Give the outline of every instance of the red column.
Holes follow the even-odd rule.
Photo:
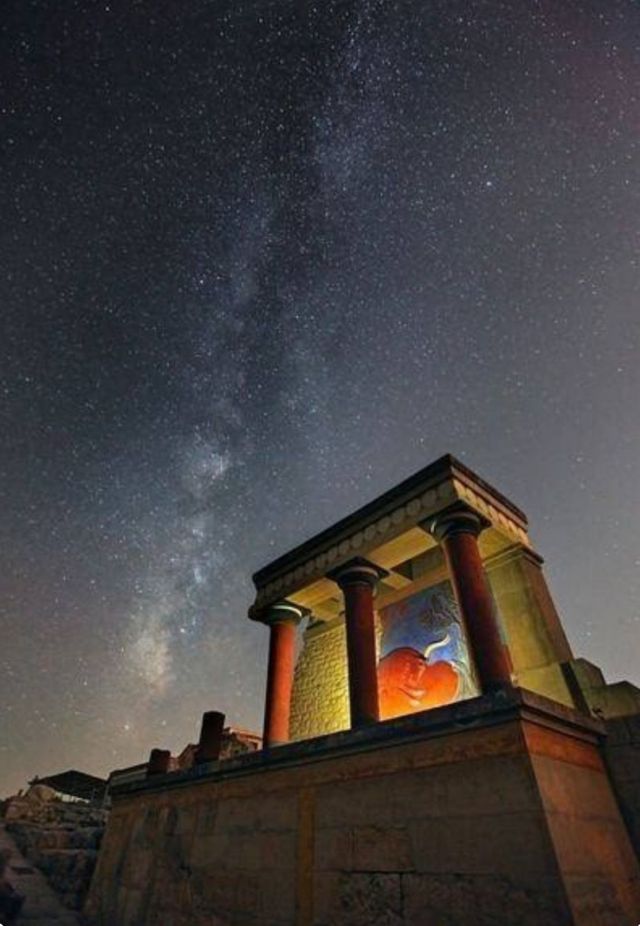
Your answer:
[[[328,577],[338,584],[344,595],[351,726],[355,728],[377,722],[379,718],[375,626],[373,596],[377,581],[388,573],[376,565],[361,558],[355,558],[329,573]]]
[[[512,663],[508,647],[501,630],[497,615],[494,601],[480,555],[477,538],[488,522],[463,503],[435,517],[429,525],[429,530],[442,545],[457,602],[466,627],[482,691],[489,691],[505,685],[511,685]]]
[[[270,637],[265,711],[263,735],[263,747],[275,746],[289,741],[289,728],[291,697],[295,665],[296,627],[305,613],[304,609],[289,602],[281,602],[270,607],[262,620],[270,626]]]

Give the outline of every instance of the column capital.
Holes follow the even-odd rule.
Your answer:
[[[365,585],[374,588],[379,580],[388,575],[388,571],[374,563],[362,557],[355,557],[328,572],[326,577],[335,582],[342,589],[349,586],[358,585]]]
[[[257,614],[254,619],[269,626],[278,623],[293,623],[297,626],[302,619],[311,613],[309,609],[288,600],[280,600],[266,607]]]
[[[440,542],[458,534],[469,534],[476,537],[491,524],[490,520],[479,513],[465,502],[459,501],[421,523],[420,526]]]

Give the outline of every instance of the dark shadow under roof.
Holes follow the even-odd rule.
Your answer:
[[[517,517],[523,524],[527,525],[527,518],[524,512],[515,505],[509,499],[451,454],[446,454],[350,514],[255,572],[253,576],[254,585],[259,589],[285,570],[293,567],[313,551],[341,536],[356,523],[370,515],[386,508],[428,480],[443,475],[461,475],[467,477],[478,486],[483,488]]]
[[[105,792],[107,781],[101,778],[76,770],[69,770],[53,775],[34,779],[30,784],[43,784],[63,794],[70,796],[87,800],[96,800],[102,798]]]

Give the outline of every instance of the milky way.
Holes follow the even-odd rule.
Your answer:
[[[640,427],[638,423],[640,312],[640,10],[632,0],[514,2],[439,0],[304,3],[230,0],[126,4],[11,0],[2,9],[0,248],[2,446],[0,450],[0,794],[16,789],[32,776],[75,766],[97,774],[144,759],[152,745],[178,749],[195,736],[201,711],[219,708],[236,724],[260,728],[268,632],[246,620],[251,571],[449,450],[528,510],[534,538],[575,651],[602,665],[610,678],[638,678],[640,471]]]

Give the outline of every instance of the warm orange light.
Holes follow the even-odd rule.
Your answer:
[[[380,660],[378,668],[379,703],[381,720],[403,715],[450,703],[457,698],[460,686],[459,674],[449,662],[440,661],[429,664],[421,653],[409,647],[402,647],[394,650]]]

